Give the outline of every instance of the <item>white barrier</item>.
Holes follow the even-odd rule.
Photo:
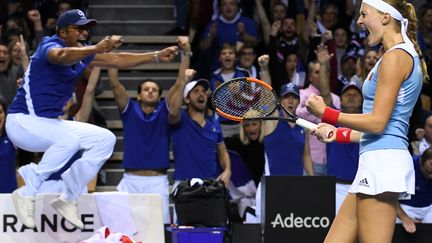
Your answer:
[[[39,194],[36,198],[36,207],[35,211],[36,229],[30,229],[25,227],[17,217],[15,211],[12,200],[11,194],[0,194],[0,242],[29,243],[76,243],[92,236],[94,231],[103,226],[107,226],[117,228],[111,232],[117,232],[137,230],[136,234],[132,236],[136,240],[141,240],[146,243],[164,243],[164,229],[162,207],[162,200],[160,195],[150,194],[130,194],[130,195],[110,193],[96,193],[94,194],[83,194],[78,201],[79,211],[83,222],[85,226],[83,230],[76,229],[51,207],[50,202],[58,195],[52,194]],[[109,211],[110,215],[115,215],[116,222],[101,222],[101,218],[107,218],[103,211],[106,207],[115,208]],[[129,211],[126,207],[114,209],[118,206],[116,202],[126,201],[123,206],[129,205]],[[122,224],[122,222],[132,222],[136,225],[126,224]],[[103,207],[101,204],[102,200],[104,203]]]

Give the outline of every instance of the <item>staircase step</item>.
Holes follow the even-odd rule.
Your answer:
[[[109,129],[123,129],[123,125],[121,120],[106,120],[107,125]]]
[[[116,143],[114,147],[114,151],[118,152],[122,152],[123,150],[123,137],[116,137]]]
[[[131,43],[152,44],[170,44],[168,43],[176,44],[176,42],[177,36],[173,36],[155,35],[139,35],[141,36],[133,35],[122,35],[124,43]],[[93,42],[97,42],[106,37],[104,36],[106,35],[93,35],[92,34],[91,39]]]
[[[110,35],[114,34],[127,35],[145,35],[149,34],[156,35],[164,35],[164,33],[174,28],[175,26],[175,20],[140,20],[118,21],[112,20],[110,21],[99,21],[98,25],[92,29],[92,34],[97,35]]]
[[[147,63],[141,65],[129,68],[126,69],[130,70],[178,70],[180,65],[179,63]]]
[[[175,6],[171,5],[112,5],[91,5],[88,7],[91,18],[97,19],[99,22],[107,20],[125,21],[136,20],[174,20],[174,10]]]
[[[168,71],[166,77],[150,76],[140,75],[125,77],[122,75],[119,76],[120,83],[124,86],[128,93],[129,97],[137,97],[137,89],[139,84],[144,80],[150,80],[148,79],[154,80],[158,83],[162,90],[162,97],[165,97],[168,91],[174,84],[176,80],[177,72],[172,72],[174,73],[170,75]],[[98,89],[105,91],[106,90],[111,91],[111,87],[109,85],[108,76],[102,76],[100,80],[102,82],[98,85]],[[98,99],[110,99],[115,97],[111,93],[103,92],[95,97]]]
[[[105,119],[110,120],[120,120],[120,116],[119,111],[117,107],[117,106],[102,106],[100,107],[101,112],[105,118]]]

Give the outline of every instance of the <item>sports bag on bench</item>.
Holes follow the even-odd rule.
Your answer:
[[[192,179],[192,186],[191,184],[191,180],[188,179],[181,182],[173,191],[172,196],[174,202],[178,220],[178,225],[183,225],[201,227],[217,227],[226,226],[228,221],[227,212],[227,207],[226,190],[223,183],[210,179],[206,179],[202,180],[198,179]],[[201,183],[195,183],[195,181],[203,182]]]

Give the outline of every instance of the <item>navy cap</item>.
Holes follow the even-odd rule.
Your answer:
[[[190,91],[198,85],[202,85],[205,89],[206,90],[208,90],[209,86],[210,86],[208,80],[206,79],[200,79],[192,81],[188,83],[187,83],[184,89],[183,96],[185,98],[187,97]]]
[[[297,96],[298,97],[300,97],[299,93],[299,89],[292,83],[288,83],[283,85],[282,84],[280,91],[280,97],[287,95],[285,94],[291,93]]]
[[[362,88],[360,84],[354,81],[352,81],[344,85],[341,91],[341,96],[347,89],[352,88],[354,88],[358,90],[360,93],[361,95],[362,93]]]
[[[89,25],[93,26],[97,24],[97,21],[94,19],[89,19],[85,16],[84,12],[78,9],[73,9],[65,12],[58,17],[56,24],[57,28],[60,28],[69,25],[75,25],[80,26]]]
[[[356,53],[349,51],[351,52],[348,52],[344,53],[342,57],[341,56],[341,61],[342,63],[348,60],[348,59],[352,59],[357,60],[358,57]]]

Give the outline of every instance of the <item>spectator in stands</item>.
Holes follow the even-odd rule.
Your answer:
[[[375,49],[371,48],[367,48],[369,49],[366,49],[364,55],[360,57],[357,61],[356,74],[351,79],[351,81],[361,84],[366,80],[367,76],[374,66],[378,60],[378,53]]]
[[[430,3],[426,3],[420,7],[418,14],[418,27],[417,36],[420,47],[423,54],[426,59],[427,63],[430,63],[432,60],[432,3],[428,2]]]
[[[287,15],[287,9],[285,5],[283,3],[279,2],[275,3],[272,8],[270,21],[269,18],[268,18],[263,5],[263,0],[255,0],[255,4],[257,9],[257,13],[259,17],[259,21],[261,25],[261,28],[263,40],[265,45],[269,45],[271,33],[272,25],[275,21],[279,21],[282,22],[285,18]]]
[[[264,157],[264,143],[263,145],[264,133],[263,126],[264,122],[257,120],[253,121],[243,121],[240,127],[240,134],[225,138],[225,143],[228,149],[230,158],[232,171],[231,182],[228,186],[228,190],[232,199],[231,202],[237,203],[239,210],[239,215],[243,217],[243,219],[247,219],[245,212],[254,211],[257,186],[258,186],[264,171],[265,158]]]
[[[15,147],[9,139],[6,133],[5,127],[6,115],[7,108],[5,100],[0,97],[0,168],[1,166],[0,174],[0,178],[2,178],[2,182],[0,185],[0,193],[10,193],[14,191],[17,187],[16,168],[16,151]]]
[[[281,120],[277,120],[275,121],[264,121],[264,146],[267,160],[266,161],[268,172],[266,169],[266,175],[303,175],[304,171],[308,175],[314,175],[313,166],[310,152],[308,131],[294,123]],[[298,88],[292,83],[288,83],[281,86],[280,99],[281,104],[290,112],[294,114],[300,101],[300,96]],[[287,116],[285,113],[281,112],[277,115],[283,116]],[[289,158],[285,157],[289,153]]]
[[[221,46],[219,57],[219,62],[221,63],[221,67],[213,72],[212,77],[210,83],[210,87],[212,91],[218,87],[221,84],[226,81],[239,77],[246,77],[250,75],[247,70],[237,68],[236,64],[237,60],[237,53],[235,47],[229,43],[226,43]]]
[[[329,41],[331,43],[323,43],[328,45],[330,50],[331,49],[332,49],[331,45],[334,45],[335,55],[336,61],[338,65],[337,66],[337,74],[340,75],[342,74],[342,68],[341,66],[342,62],[342,58],[347,51],[347,49],[350,39],[351,39],[348,30],[341,25],[337,25],[332,33],[333,38]]]
[[[297,35],[296,22],[294,18],[288,16],[282,21],[276,21],[272,24],[272,28],[270,38],[269,50],[270,58],[270,73],[272,77],[273,86],[276,92],[279,92],[279,89],[282,85],[282,79],[278,79],[278,77],[283,77],[284,64],[284,60],[286,56],[290,53],[297,53],[298,61],[303,66],[305,62],[308,49],[308,44],[301,35]]]
[[[359,143],[353,143],[347,144],[339,143],[330,143],[326,144],[327,158],[327,175],[336,177],[336,213],[338,212],[341,205],[346,196],[348,195],[349,189],[355,177],[358,168],[359,150]],[[343,87],[340,98],[341,104],[341,110],[342,112],[354,114],[361,113],[362,105],[363,101],[362,96],[361,86],[353,81]]]
[[[251,46],[247,45],[242,45],[242,46],[239,51],[239,62],[238,69],[240,70],[244,70],[247,72],[247,76],[258,79],[266,80],[270,79],[270,74],[268,69],[269,57],[268,55],[262,55],[257,59],[256,59],[256,55],[255,48]],[[259,66],[258,70],[254,64],[256,60]]]
[[[24,40],[22,34],[20,37],[20,41],[14,41],[10,43],[8,47],[9,53],[11,60],[11,65],[16,66],[21,66],[24,71],[27,68],[29,63],[29,59],[27,53],[27,44]]]
[[[341,93],[342,88],[346,85],[351,82],[351,79],[355,76],[357,69],[357,62],[358,58],[356,54],[350,53],[346,53],[342,56],[341,63],[341,73],[338,78],[339,82],[338,83],[337,93],[336,94],[340,95]],[[359,85],[361,84],[360,82]]]
[[[206,111],[208,95],[207,92],[209,85],[207,80],[202,79],[189,82],[184,88],[183,94],[183,98],[187,108],[178,112],[174,120],[178,121],[172,127],[172,137],[175,166],[174,178],[176,186],[181,180],[195,178],[214,178],[221,181],[226,185],[229,184],[231,173],[230,161],[224,141],[222,131],[217,120],[211,117],[206,117]],[[219,163],[223,170],[219,175],[217,163]]]
[[[413,151],[413,155],[421,156],[425,150],[431,147],[432,141],[432,112],[428,112],[426,116],[425,115],[424,126],[425,127],[416,129],[416,133],[418,140],[411,142],[412,149]]]
[[[220,52],[224,43],[229,43],[234,46],[239,42],[255,46],[257,43],[257,31],[255,22],[251,19],[241,15],[241,13],[237,0],[220,0],[220,5],[219,5],[221,14],[217,19],[212,21],[208,24],[200,42],[200,49],[203,51],[209,51],[211,57],[210,59],[213,70],[220,66],[217,61],[218,60],[217,56]]]
[[[410,200],[399,200],[398,209],[397,207],[398,223],[402,222],[403,226],[408,233],[415,233],[416,229],[416,223],[421,223],[432,224],[432,149],[428,147],[421,156],[414,156],[413,162],[415,173],[415,195],[412,195]]]
[[[286,57],[285,56],[283,64],[284,63],[283,67],[285,72],[284,71],[284,76],[280,78],[282,79],[284,84],[289,83],[293,83],[296,87],[300,88],[304,88],[305,84],[306,74],[302,69],[301,61],[299,59],[298,55],[295,53],[288,53]]]
[[[240,154],[241,157],[246,164],[255,183],[257,187],[259,183],[264,170],[264,143],[263,145],[264,137],[264,130],[263,128],[264,122],[260,121],[246,121],[241,124],[239,133],[225,139],[226,144],[227,148],[235,151]],[[261,75],[261,79],[268,84],[271,85],[271,78],[267,70],[268,70],[267,66],[269,62],[269,55],[263,55],[258,58],[258,62],[262,70]]]
[[[3,32],[2,37],[5,41],[9,42],[13,40],[14,40],[11,33],[15,32],[19,34],[22,34],[24,38],[28,43],[32,43],[31,33],[26,21],[25,21],[24,17],[12,16],[7,21],[2,30]]]
[[[22,5],[20,1],[16,0],[7,0],[7,15],[10,16],[18,16],[22,15]]]
[[[11,56],[10,58],[8,47],[6,43],[0,41],[0,95],[4,98],[7,105],[11,103],[16,93],[17,87],[16,82],[19,78],[23,76],[24,71],[21,65],[17,66],[11,64]]]
[[[180,47],[182,54],[182,58],[176,82],[170,89],[166,98],[161,98],[162,90],[160,86],[156,81],[150,80],[144,80],[139,84],[137,101],[133,101],[128,95],[124,87],[119,81],[116,69],[109,69],[109,82],[114,94],[115,99],[122,119],[124,135],[123,144],[124,151],[122,167],[126,170],[122,179],[117,187],[119,191],[131,193],[155,193],[161,195],[163,207],[164,223],[167,224],[171,223],[169,209],[169,183],[167,175],[167,170],[170,166],[169,154],[170,146],[170,131],[169,124],[176,121],[175,117],[180,107],[183,88],[187,78],[191,77],[190,70],[187,70],[190,60],[190,45],[187,37],[178,37],[177,42]]]
[[[155,61],[172,61],[177,51],[177,47],[169,47],[157,52],[145,53],[109,53],[123,43],[121,36],[108,36],[94,45],[82,46],[79,42],[83,32],[88,32],[90,27],[96,24],[96,20],[86,18],[82,10],[74,9],[64,13],[57,19],[57,34],[51,37],[45,37],[32,57],[28,71],[8,111],[6,126],[9,138],[16,146],[29,151],[45,152],[39,164],[30,164],[20,168],[19,172],[26,185],[11,193],[14,203],[18,218],[29,228],[36,228],[34,216],[35,197],[42,182],[46,180],[51,174],[61,169],[74,154],[81,148],[85,150],[81,158],[76,161],[67,171],[62,174],[62,178],[66,185],[67,191],[52,201],[51,204],[57,212],[76,227],[82,229],[84,226],[79,216],[76,200],[84,188],[94,177],[103,164],[111,155],[115,142],[115,137],[110,131],[90,124],[72,121],[60,120],[56,118],[63,113],[63,106],[71,97],[75,80],[90,64],[95,66],[125,68]]]
[[[38,10],[44,13],[46,15],[43,15],[45,21],[41,23],[45,23],[44,28],[46,35],[51,35],[55,34],[56,23],[56,19],[62,14],[68,10],[73,9],[72,2],[68,0],[61,0],[54,2],[50,2],[50,0],[46,0],[44,1],[39,1],[40,3],[39,4],[35,4]]]
[[[240,155],[247,167],[257,187],[259,183],[264,171],[264,146],[263,141],[264,137],[263,126],[264,122],[256,120],[258,121],[246,121],[241,124],[239,134],[234,135],[230,137],[225,137],[225,142],[227,149],[232,150],[236,152]]]
[[[246,71],[248,75],[247,76],[255,78],[259,78],[258,71],[256,67],[255,68],[254,63],[256,59],[256,53],[254,47],[249,45],[242,45],[240,49],[238,51],[239,60],[238,65],[238,69]]]
[[[32,42],[30,42],[28,43],[32,45],[32,49],[36,49],[34,48],[37,47],[39,43],[42,39],[45,34],[41,20],[41,16],[38,10],[32,9],[34,10],[29,10],[27,13],[27,17],[32,23],[33,35]]]
[[[329,58],[325,59],[321,59],[322,63],[318,61],[310,62],[308,65],[309,87],[300,90],[300,103],[297,108],[296,112],[298,116],[314,123],[319,123],[321,119],[319,119],[308,112],[306,108],[306,102],[309,96],[313,94],[320,95],[321,93],[325,94],[323,97],[327,105],[335,108],[340,110],[340,101],[339,97],[335,94],[330,92],[330,90],[321,90],[321,83],[329,83],[329,63],[328,65]],[[310,151],[312,159],[314,166],[314,175],[326,175],[326,160],[326,144],[322,143],[314,136],[310,136]],[[324,45],[320,45],[320,47],[325,47]],[[322,80],[325,78],[327,80]]]
[[[432,18],[432,4],[429,0],[423,4],[419,1],[416,1],[412,4],[421,4],[418,10],[418,21],[417,38],[420,48],[422,52],[422,56],[426,63],[428,68],[428,72],[426,78],[427,82],[423,82],[421,97],[419,99],[416,105],[411,118],[410,121],[409,137],[410,141],[414,141],[420,138],[416,134],[417,129],[422,128],[424,124],[424,115],[431,110],[432,92],[432,85],[430,81],[430,77],[432,77]]]
[[[212,91],[216,89],[219,85],[225,82],[234,78],[250,76],[248,70],[237,67],[236,62],[237,60],[236,55],[237,57],[236,51],[234,46],[226,42],[221,48],[219,60],[222,65],[220,68],[213,72],[212,77],[210,83],[210,87]],[[225,118],[220,116],[217,116],[223,131],[224,136],[230,136],[238,133],[239,129],[239,123]]]
[[[323,33],[328,30],[333,31],[335,26],[338,22],[339,14],[339,8],[334,4],[330,3],[325,5],[324,5],[320,14],[320,19],[317,21],[317,25],[320,33]]]

